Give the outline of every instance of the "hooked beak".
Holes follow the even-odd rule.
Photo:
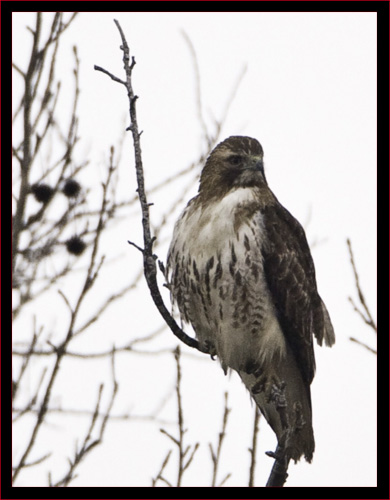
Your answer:
[[[261,172],[264,177],[264,165],[262,157],[256,156],[257,157],[252,157],[250,161],[244,169],[246,170],[255,171]]]

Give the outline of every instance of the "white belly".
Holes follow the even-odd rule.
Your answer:
[[[180,220],[176,231],[180,236],[180,240],[174,241],[171,250],[173,262],[175,253],[179,252],[182,260],[173,271],[175,282],[180,283],[182,296],[178,301],[182,317],[191,323],[199,341],[213,346],[224,368],[228,367],[242,371],[248,363],[261,364],[271,362],[274,356],[282,356],[286,351],[284,336],[281,330],[263,271],[263,263],[261,248],[265,244],[262,217],[259,210],[248,220],[238,226],[235,214],[243,205],[254,201],[252,190],[247,188],[240,188],[228,195],[221,201],[202,210],[190,211]]]

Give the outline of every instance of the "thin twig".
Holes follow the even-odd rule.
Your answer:
[[[259,423],[261,414],[257,406],[255,409],[254,424],[252,442],[252,446],[249,450],[251,458],[250,470],[249,477],[249,482],[248,487],[254,487],[255,477],[256,458],[257,446],[257,439],[259,428]]]
[[[172,452],[172,450],[169,450],[169,451],[163,462],[161,467],[156,477],[157,478],[152,479],[152,487],[155,487],[158,480],[160,480],[164,482],[170,486],[172,486],[162,475],[165,468],[168,462]]]
[[[113,80],[124,85],[126,85],[126,82],[120,79],[108,71],[101,67],[97,65],[94,65],[94,70],[102,72],[105,74],[106,74]]]
[[[160,432],[168,437],[178,449],[178,466],[176,483],[176,487],[181,487],[184,473],[191,464],[195,454],[199,447],[199,443],[195,443],[189,456],[188,455],[192,447],[184,444],[184,438],[186,431],[184,427],[184,419],[182,406],[181,385],[180,346],[175,349],[174,353],[176,364],[177,379],[176,382],[176,390],[178,413],[178,417],[177,421],[178,427],[178,437],[175,437],[164,429],[160,429]],[[163,481],[170,486],[172,486],[171,482],[167,481],[162,475],[161,470],[160,472],[154,481],[154,486],[158,479]]]
[[[225,395],[224,414],[223,413],[222,429],[219,435],[218,443],[216,453],[214,450],[210,442],[209,445],[211,456],[213,464],[212,487],[216,487],[218,467],[219,467],[223,441],[226,435],[226,430],[228,417],[230,410],[228,407],[228,394],[226,391]],[[225,477],[223,481],[224,482],[226,481],[227,477]]]
[[[359,314],[365,323],[369,326],[377,333],[377,326],[371,314],[369,309],[364,295],[360,285],[359,278],[356,266],[352,249],[352,245],[350,240],[348,237],[347,242],[350,256],[350,260],[354,275],[356,287],[360,303],[363,308],[364,312],[360,311],[355,304],[351,296],[349,299],[353,306],[355,311]]]
[[[204,117],[203,112],[201,90],[200,72],[196,52],[193,44],[188,34],[182,29],[181,33],[189,48],[192,58],[195,76],[196,107],[198,114],[198,119],[205,138],[208,144],[209,149],[212,146],[210,137]]]
[[[103,387],[102,383],[99,388],[98,397],[94,412],[92,416],[90,425],[86,435],[81,446],[75,453],[73,460],[69,460],[69,469],[65,476],[55,484],[50,486],[61,487],[68,486],[71,481],[76,478],[75,471],[76,469],[87,454],[91,452],[91,450],[102,443],[105,430],[113,405],[118,389],[118,385],[115,374],[115,359],[114,350],[113,348],[111,362],[111,368],[113,384],[113,388],[110,401],[106,411],[103,416],[97,438],[92,439],[92,435],[96,426],[100,413],[99,411]]]
[[[35,466],[43,462],[47,459],[53,454],[51,453],[47,453],[41,457],[31,462],[25,464],[24,467],[26,468]]]
[[[349,340],[358,344],[363,347],[369,351],[374,354],[377,354],[377,351],[374,349],[370,347],[366,344],[353,337],[349,337]]]

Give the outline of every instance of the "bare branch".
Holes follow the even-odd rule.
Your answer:
[[[126,82],[113,75],[113,74],[101,67],[97,65],[94,65],[94,70],[102,72],[105,74],[106,74],[113,80],[124,85],[126,85]]]
[[[355,281],[356,288],[357,290],[360,303],[363,308],[364,312],[360,311],[355,304],[351,296],[349,299],[353,306],[356,312],[357,311],[367,325],[369,325],[377,334],[377,327],[374,321],[367,304],[362,290],[360,285],[359,278],[353,254],[351,241],[347,238],[347,243],[349,251],[351,264],[353,270]]]
[[[20,460],[14,471],[13,478],[14,482],[18,475],[27,462],[27,459],[35,443],[39,431],[41,427],[48,409],[52,392],[60,367],[61,362],[65,355],[68,345],[73,338],[75,325],[81,305],[94,283],[103,262],[103,258],[96,264],[98,247],[103,227],[103,221],[107,200],[107,189],[111,179],[113,168],[111,163],[107,176],[107,180],[103,187],[103,194],[99,219],[97,224],[89,265],[82,289],[73,309],[69,301],[63,293],[62,295],[69,308],[70,318],[67,332],[65,338],[61,344],[57,346],[52,345],[56,358],[37,417],[36,421],[29,440]]]
[[[255,408],[254,423],[252,442],[252,446],[249,450],[251,458],[250,470],[249,475],[249,482],[248,487],[254,487],[255,477],[256,458],[257,446],[257,439],[259,428],[259,423],[261,414],[258,408]]]
[[[374,354],[377,354],[377,351],[374,349],[370,347],[366,344],[353,337],[349,337],[349,338],[351,341],[356,343],[368,350],[370,352]]]
[[[180,354],[180,345],[175,349],[174,353],[176,364],[177,377],[176,386],[176,390],[178,414],[177,425],[178,423],[178,436],[177,438],[173,436],[164,429],[160,429],[160,432],[167,436],[175,445],[178,450],[178,465],[176,485],[178,487],[182,487],[182,481],[185,470],[189,467],[200,444],[196,443],[193,447],[189,458],[186,460],[187,455],[191,449],[190,445],[184,446],[184,436],[186,432],[184,428],[184,420],[182,407],[181,386],[181,377]],[[161,471],[153,482],[155,487],[157,480],[161,480],[171,485],[162,475]]]
[[[358,308],[351,296],[347,298],[351,304],[354,310],[368,326],[374,330],[375,334],[377,334],[377,326],[372,316],[367,304],[365,297],[361,288],[360,283],[359,277],[353,253],[352,246],[350,239],[347,239],[347,244],[349,252],[351,265],[353,270],[355,280],[355,284],[358,296],[362,309]],[[359,340],[354,337],[350,337],[350,340],[360,345],[372,353],[377,355],[377,351],[368,346],[367,344]]]
[[[134,93],[132,85],[132,72],[135,65],[135,60],[133,56],[130,63],[130,52],[128,44],[123,31],[118,21],[114,20],[120,34],[122,42],[121,49],[123,52],[123,58],[124,68],[126,75],[126,85],[129,101],[130,126],[128,128],[132,133],[134,148],[136,173],[138,189],[138,193],[142,214],[142,221],[144,240],[143,256],[144,266],[144,274],[154,302],[165,321],[175,335],[183,342],[190,347],[193,347],[202,352],[207,352],[196,340],[188,336],[177,324],[169,312],[164,303],[157,282],[157,276],[156,257],[153,252],[153,244],[156,238],[151,236],[149,209],[150,205],[147,200],[145,188],[140,139],[141,135],[138,126],[136,110],[136,102],[138,98]]]
[[[172,450],[169,450],[169,451],[163,462],[161,467],[156,477],[157,478],[152,479],[152,487],[155,487],[158,480],[160,480],[164,482],[169,486],[172,486],[162,475],[165,468],[168,462],[172,452]]]
[[[47,453],[41,457],[31,462],[25,464],[24,466],[25,468],[32,467],[39,464],[43,462],[47,459],[52,455],[51,453]]]
[[[99,417],[99,411],[102,393],[103,391],[103,384],[100,385],[99,389],[97,402],[88,431],[79,450],[76,450],[73,460],[69,460],[69,469],[65,476],[55,484],[51,485],[56,487],[61,486],[68,486],[71,481],[76,477],[75,472],[76,469],[87,454],[91,452],[91,450],[102,443],[105,430],[112,408],[118,389],[118,384],[115,377],[115,362],[114,351],[113,349],[112,358],[112,372],[113,388],[110,401],[101,423],[97,438],[93,439],[91,438]]]
[[[200,74],[199,66],[195,49],[191,40],[187,33],[183,29],[181,32],[183,37],[186,42],[190,52],[193,64],[195,76],[195,80],[196,102],[196,107],[198,114],[198,118],[203,134],[209,149],[212,145],[206,123],[203,115],[201,91]]]
[[[213,470],[212,481],[211,486],[215,488],[217,480],[217,475],[222,448],[223,441],[226,436],[226,430],[228,417],[230,410],[228,407],[228,394],[226,391],[225,396],[224,412],[223,414],[222,429],[219,435],[218,443],[216,453],[214,450],[210,442],[209,445],[211,456],[213,464]],[[226,481],[227,477],[225,477],[223,481]]]

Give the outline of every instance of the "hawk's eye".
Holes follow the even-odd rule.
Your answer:
[[[239,155],[233,155],[229,156],[228,160],[231,165],[235,165],[236,166],[240,164],[242,160],[242,157]]]

